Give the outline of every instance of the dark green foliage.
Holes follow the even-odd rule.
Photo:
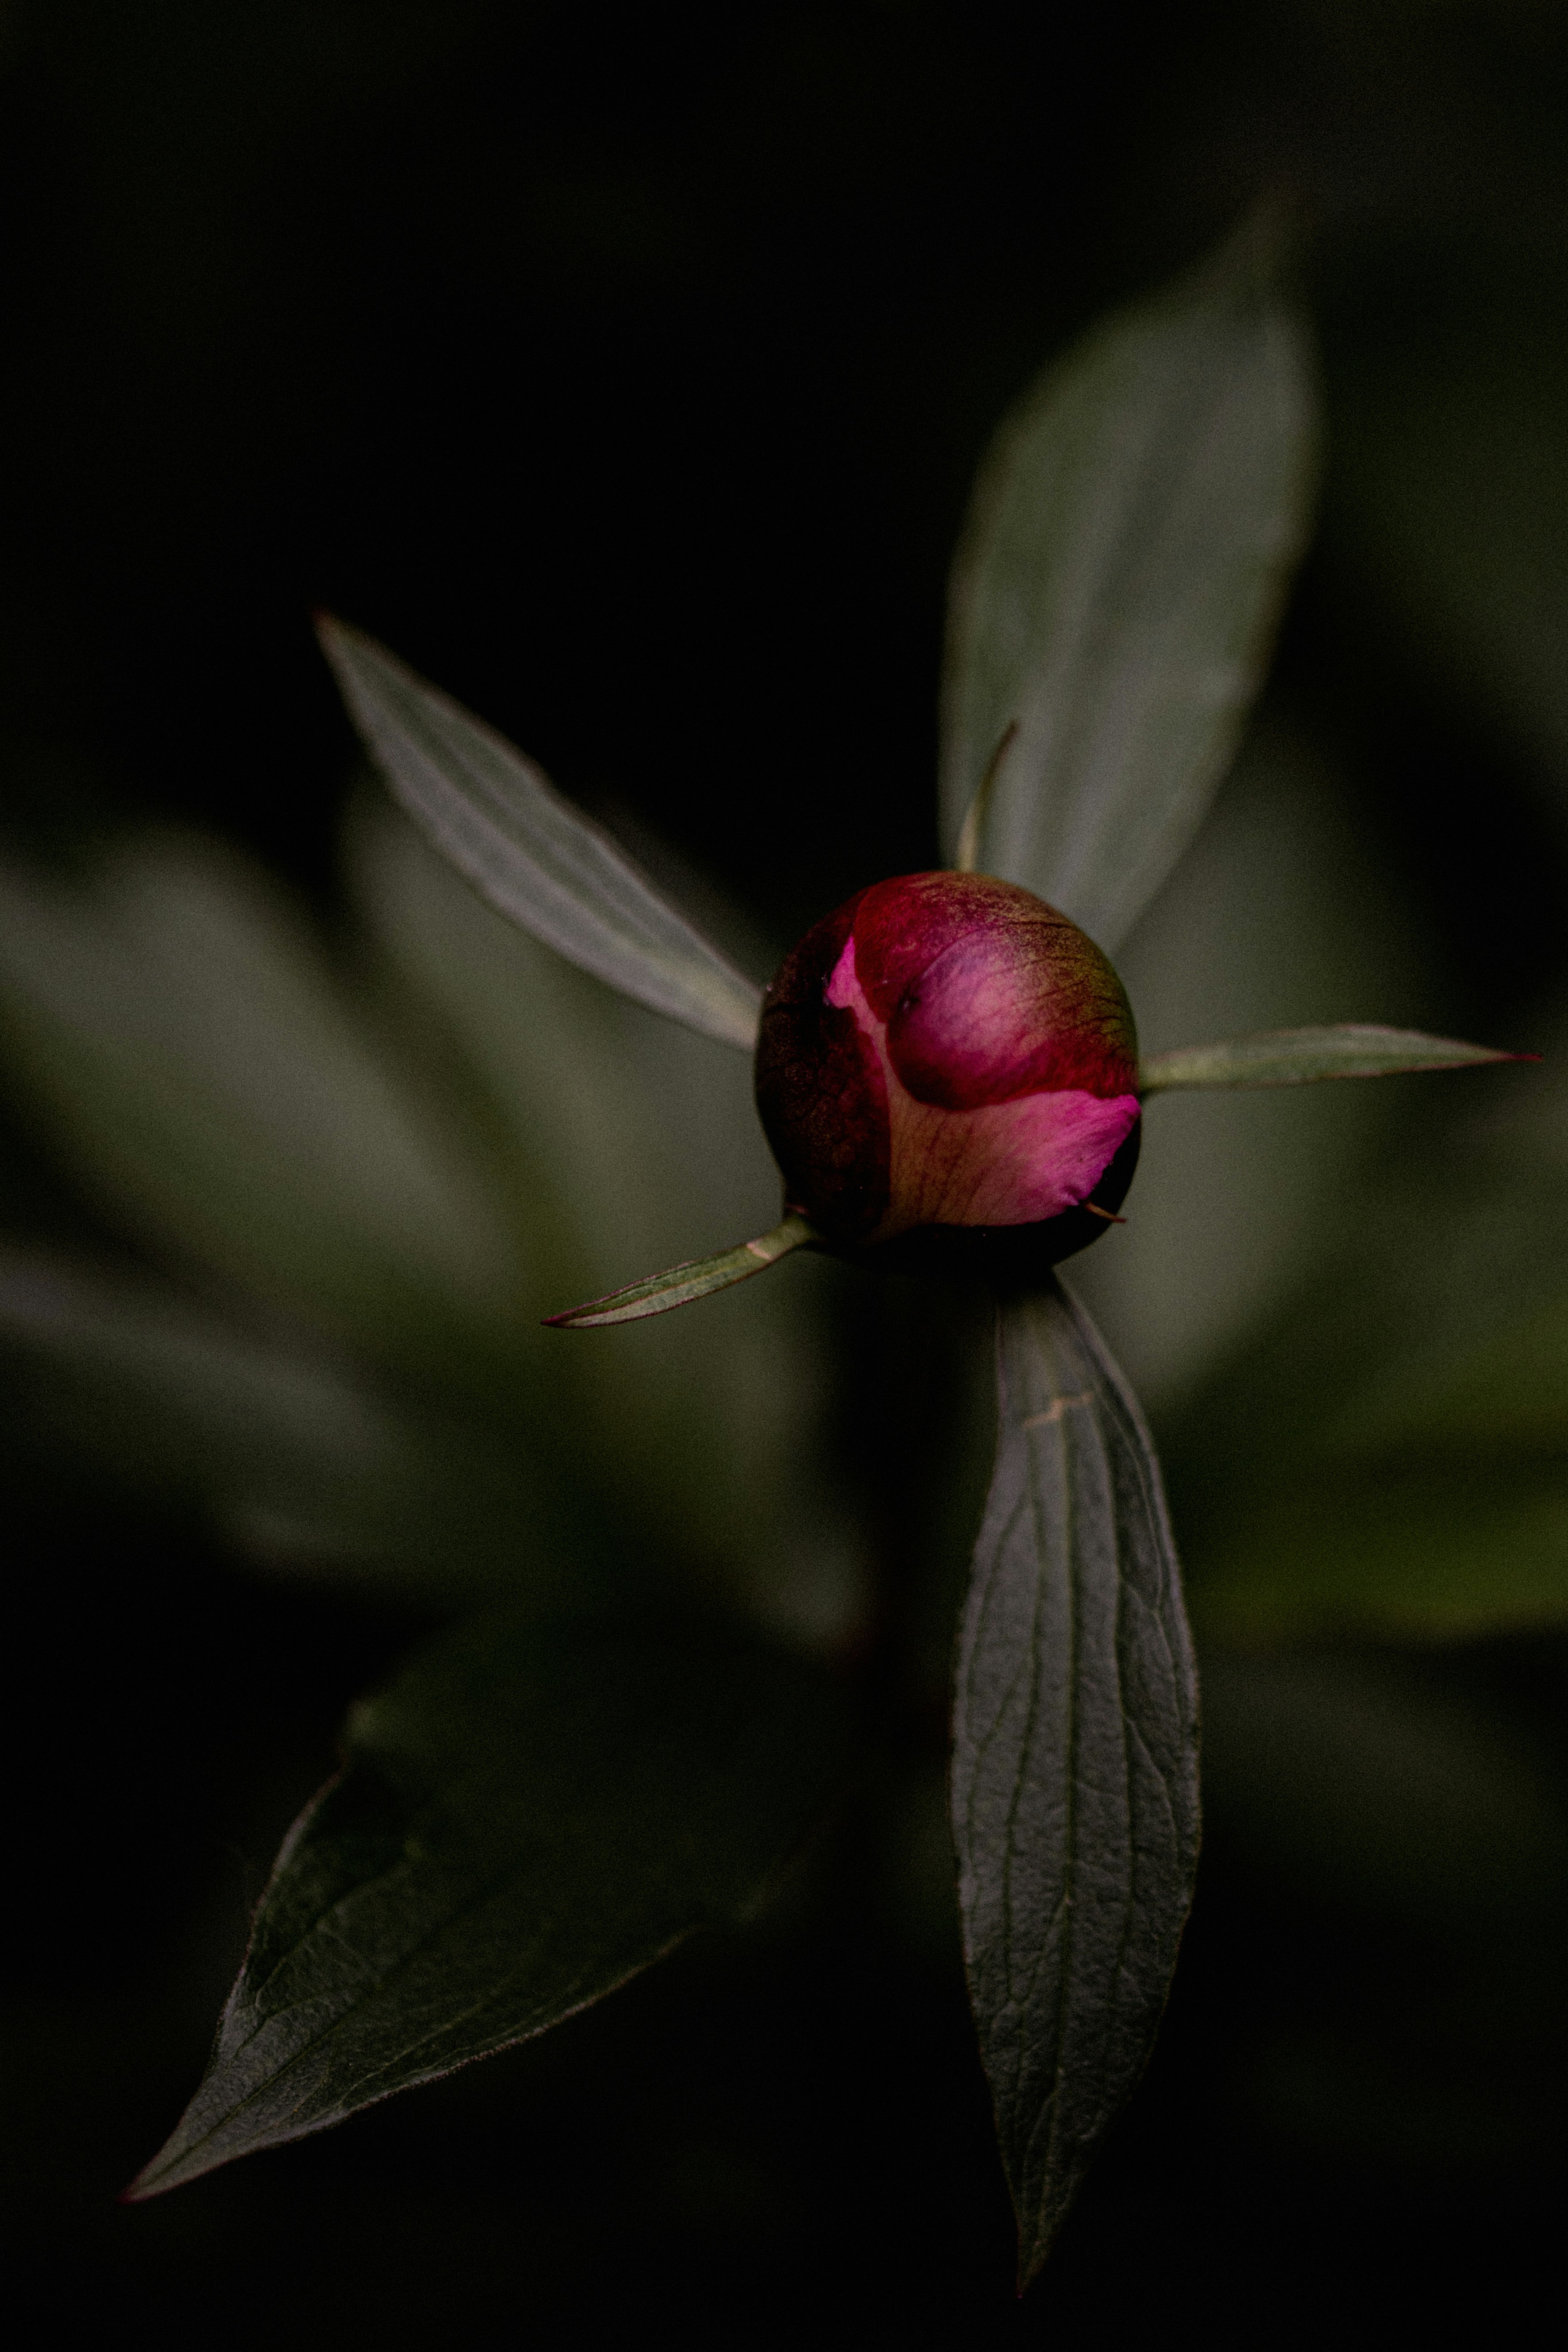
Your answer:
[[[1198,1841],[1196,1680],[1175,1555],[1153,1450],[1138,1408],[1088,1318],[1057,1282],[1003,1302],[998,1326],[998,1450],[963,1624],[954,1708],[952,1801],[970,1990],[1019,2226],[1021,2284],[1042,2264],[1107,2127],[1142,2074],[1164,2001],[1192,1894]]]
[[[752,1645],[689,1633],[553,1628],[499,1616],[474,1620],[419,1654],[384,1694],[355,1707],[348,1725],[344,1767],[289,1832],[257,1916],[245,1967],[226,2008],[207,2075],[168,2144],[133,2185],[136,2197],[174,2187],[238,2156],[325,2127],[371,2102],[546,2029],[626,1979],[701,1926],[744,1917],[812,1825],[836,1780],[843,1753],[833,1689],[821,1675]]]

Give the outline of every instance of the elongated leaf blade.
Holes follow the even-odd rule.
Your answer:
[[[388,1034],[367,996],[336,971],[298,910],[263,871],[216,843],[157,836],[122,849],[75,881],[17,864],[0,864],[0,1061],[79,1178],[159,1252],[196,1263],[397,1360],[466,1362],[507,1348],[521,1258],[509,1203],[480,1136],[451,1120],[448,1107]]]
[[[954,1717],[952,1805],[971,1998],[1018,2224],[1020,2284],[1039,2270],[1107,2127],[1140,2076],[1163,2011],[1192,1893],[1198,1843],[1197,1683],[1157,1459],[1139,1410],[1089,1319],[1055,1281],[1003,1301],[998,1324],[998,1450],[962,1626]]]
[[[1182,1088],[1242,1088],[1293,1086],[1337,1078],[1365,1077],[1447,1069],[1526,1058],[1510,1052],[1373,1024],[1343,1024],[1279,1030],[1173,1050],[1144,1059],[1140,1070],[1140,1091],[1143,1096]]]
[[[509,1157],[512,1192],[530,1238],[528,1287],[518,1302],[532,1326],[531,1358],[567,1444],[548,1445],[583,1503],[605,1489],[605,1465],[642,1526],[660,1518],[682,1558],[726,1565],[737,1591],[773,1625],[787,1620],[812,1643],[847,1638],[864,1608],[860,1550],[842,1531],[852,1522],[833,1433],[834,1384],[823,1372],[832,1306],[819,1263],[751,1289],[739,1312],[660,1316],[622,1334],[625,1344],[564,1343],[541,1319],[570,1302],[605,1295],[632,1273],[694,1259],[721,1235],[762,1234],[779,1214],[778,1178],[756,1118],[743,1057],[608,990],[506,920],[474,893],[387,798],[367,793],[353,829],[351,855],[360,898],[395,964],[419,998],[434,1003],[490,1095],[499,1131],[516,1139]]]
[[[321,618],[318,633],[352,717],[396,798],[438,848],[491,905],[559,953],[634,999],[703,1034],[749,1051],[754,1046],[762,994],[666,900],[626,855],[560,795],[532,761],[364,635],[331,617]]]
[[[805,1219],[791,1215],[767,1234],[700,1260],[685,1263],[546,1319],[553,1328],[585,1328],[615,1325],[668,1312],[753,1276],[779,1261],[784,1255],[819,1238]]]
[[[384,1392],[362,1368],[310,1344],[310,1335],[218,1314],[166,1286],[36,1252],[0,1249],[0,1366],[21,1373],[6,1403],[9,1444],[36,1475],[95,1480],[201,1516],[254,1559],[441,1593],[513,1588],[542,1555],[538,1540],[552,1498],[537,1461],[510,1427],[503,1440],[433,1417],[410,1400]]]
[[[136,2198],[162,2192],[246,2153],[322,2129],[372,2102],[542,2032],[611,1990],[703,1925],[746,1916],[827,1801],[842,1758],[833,1687],[788,1658],[716,1637],[571,1629],[480,1618],[430,1645],[383,1696],[355,1709],[347,1728],[347,1763],[290,1831],[258,1909],[244,1969],[226,2008],[206,2078],[167,2145],[132,2187]]]
[[[1289,574],[1305,541],[1315,476],[1315,394],[1306,332],[1274,282],[1271,234],[1257,222],[1186,282],[1099,327],[1046,374],[1001,432],[983,468],[952,582],[942,730],[942,823],[950,853],[1008,728],[1016,729],[987,793],[973,854],[980,869],[1022,883],[1065,909],[1106,949],[1114,949],[1189,840],[1229,761],[1262,671]]]

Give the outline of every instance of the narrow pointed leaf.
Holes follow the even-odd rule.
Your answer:
[[[1363,1077],[1446,1069],[1531,1057],[1373,1024],[1344,1024],[1271,1031],[1173,1050],[1144,1059],[1140,1069],[1140,1092],[1144,1096],[1181,1088],[1233,1088],[1293,1086],[1334,1078]]]
[[[318,631],[355,725],[398,801],[440,850],[492,906],[556,951],[635,1000],[709,1035],[749,1051],[754,1045],[762,994],[664,898],[621,849],[565,801],[531,761],[361,632],[324,616]]]
[[[584,1328],[624,1323],[664,1313],[747,1279],[769,1267],[788,1253],[817,1240],[816,1232],[805,1218],[791,1215],[766,1235],[700,1260],[687,1262],[546,1319],[553,1328]]]
[[[976,865],[1039,892],[1113,950],[1186,844],[1228,763],[1260,677],[1289,574],[1305,541],[1314,479],[1315,400],[1307,335],[1274,281],[1271,231],[1259,220],[1185,282],[1101,325],[1047,373],[998,436],[982,471],[952,583],[942,729],[942,824],[950,853],[1008,727],[1016,727],[977,815]]]
[[[1193,1886],[1198,1842],[1197,1684],[1157,1461],[1139,1409],[1087,1317],[1056,1283],[1003,1300],[998,1325],[998,1448],[960,1635],[951,1796],[971,1998],[1018,2224],[1020,2284],[1039,2270],[1106,2129],[1141,2075],[1166,1998]]]
[[[542,2032],[614,1989],[702,1926],[747,1916],[831,1794],[841,1759],[837,1702],[825,1679],[781,1655],[714,1637],[554,1628],[483,1618],[434,1643],[384,1693],[351,1715],[345,1766],[290,1831],[258,1909],[244,1969],[225,2010],[206,2077],[167,2145],[132,2186],[132,2196],[153,2196],[248,2152],[322,2129],[372,2102]]]

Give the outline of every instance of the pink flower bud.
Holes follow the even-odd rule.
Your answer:
[[[898,1254],[1049,1264],[1094,1240],[1124,1197],[1136,1162],[1140,1129],[1135,1030],[1125,995],[1112,966],[1077,925],[1021,887],[984,877],[941,871],[897,878],[867,888],[815,926],[786,958],[765,995],[755,1075],[759,1113],[784,1179],[786,1202],[842,1247],[904,1243]]]

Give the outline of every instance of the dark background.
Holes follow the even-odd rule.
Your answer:
[[[868,878],[929,862],[942,580],[973,465],[1003,406],[1074,329],[1198,255],[1267,186],[1297,196],[1330,396],[1327,524],[1286,625],[1273,700],[1354,779],[1361,820],[1440,954],[1436,1025],[1501,1036],[1562,973],[1568,771],[1548,691],[1510,696],[1506,661],[1457,658],[1447,579],[1383,561],[1377,468],[1431,389],[1497,388],[1559,429],[1568,299],[1568,24],[1557,6],[1384,0],[1241,6],[775,5],[732,11],[288,0],[19,0],[0,8],[0,297],[5,326],[0,580],[4,822],[32,850],[172,814],[237,835],[330,907],[353,746],[308,627],[320,604],[366,626],[525,744],[586,803],[662,834],[746,902],[778,942]],[[549,2041],[138,2210],[111,2202],[187,2095],[270,1852],[330,1761],[342,1704],[395,1657],[412,1621],[251,1580],[186,1533],[58,1496],[12,1523],[6,1685],[10,2268],[32,2342],[135,2325],[223,2341],[611,2341],[661,2326],[737,2340],[1114,2343],[1184,2324],[1236,2344],[1412,2331],[1428,2308],[1507,2329],[1513,2301],[1557,2274],[1562,1903],[1531,1918],[1500,1976],[1473,1932],[1370,1903],[1323,1871],[1273,1874],[1218,1815],[1170,2020],[1150,2077],[1037,2293],[1013,2307],[1008,2221],[949,1934],[900,1880],[895,1799],[869,1797],[769,1927],[693,1952]],[[1356,1668],[1510,1725],[1560,1779],[1562,1655],[1545,1635]],[[1566,468],[1523,483],[1545,667],[1557,644]],[[19,1131],[4,1178],[18,1219],[69,1225],[70,1192]]]

